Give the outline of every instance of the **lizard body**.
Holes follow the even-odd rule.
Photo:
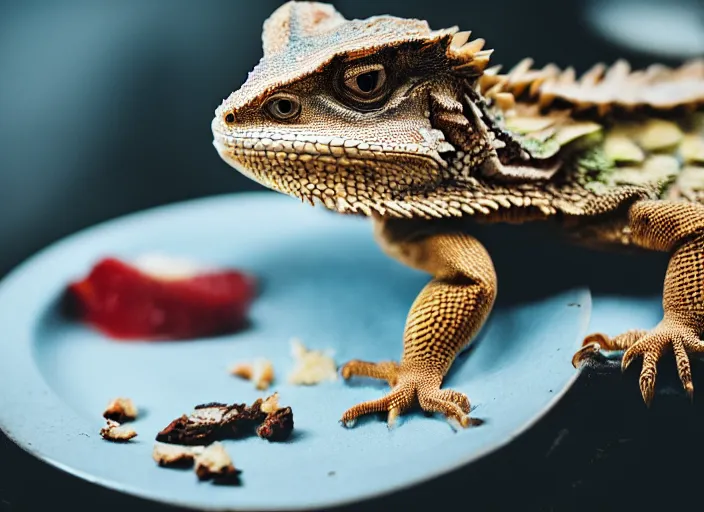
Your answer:
[[[666,350],[673,349],[684,387],[692,392],[687,353],[703,351],[704,303],[704,60],[693,60],[673,69],[658,65],[634,72],[624,60],[607,67],[601,63],[582,75],[550,65],[536,70],[528,58],[506,73],[489,65],[490,51],[484,49],[484,42],[456,29],[431,30],[426,22],[387,16],[348,21],[330,5],[311,2],[289,2],[277,9],[263,25],[263,57],[243,85],[218,106],[211,127],[219,156],[242,173],[272,189],[343,214],[365,215],[373,219],[378,242],[388,255],[434,276],[412,305],[406,324],[403,354],[399,362],[350,361],[341,370],[345,379],[357,375],[385,379],[393,388],[386,397],[349,408],[341,418],[346,424],[371,411],[389,411],[389,422],[417,402],[426,411],[439,412],[460,425],[468,425],[469,400],[463,394],[441,388],[442,380],[459,352],[470,343],[490,313],[496,294],[496,277],[489,253],[462,227],[474,222],[550,222],[578,243],[606,248],[627,247],[670,252],[671,258],[665,280],[663,321],[650,331],[632,331],[612,339],[602,334],[591,335],[575,357],[575,365],[599,349],[626,349],[623,365],[642,354],[641,392],[647,403],[652,399],[658,357]]]

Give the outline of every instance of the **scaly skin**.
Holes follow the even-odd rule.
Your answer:
[[[385,16],[349,21],[327,4],[292,1],[278,8],[265,23],[263,37],[264,56],[245,83],[220,104],[211,125],[217,151],[228,164],[267,187],[340,213],[373,217],[379,242],[388,254],[403,263],[428,272],[434,279],[420,292],[407,318],[401,361],[372,362],[352,361],[342,367],[343,377],[364,376],[386,380],[393,389],[384,398],[350,407],[341,418],[346,425],[369,412],[388,411],[390,422],[415,404],[427,411],[441,413],[460,426],[470,425],[468,397],[440,386],[458,352],[474,338],[491,311],[496,293],[496,278],[490,256],[465,229],[473,222],[551,222],[577,243],[593,247],[629,246],[671,253],[664,289],[664,319],[655,329],[631,331],[612,338],[599,333],[589,336],[573,361],[576,366],[600,349],[625,349],[624,366],[642,354],[641,390],[646,403],[652,399],[658,358],[666,350],[673,349],[684,387],[693,390],[687,353],[701,351],[704,226],[704,61],[692,61],[672,70],[658,65],[635,72],[622,60],[609,67],[598,64],[578,78],[572,69],[561,70],[552,64],[536,70],[528,58],[503,75],[488,65],[491,51],[483,50],[484,42],[454,28],[434,31],[424,22]]]
[[[343,414],[342,421],[348,425],[358,417],[372,412],[388,411],[390,424],[401,413],[408,409],[417,401],[425,411],[441,413],[458,425],[467,426],[470,403],[466,396],[456,391],[440,388],[443,379],[458,353],[469,344],[481,327],[491,311],[496,295],[496,276],[490,256],[477,240],[461,232],[415,233],[413,237],[404,236],[396,226],[398,222],[377,222],[378,239],[382,248],[391,256],[414,268],[428,272],[434,278],[420,293],[411,308],[405,327],[403,354],[400,364],[393,362],[374,363],[359,361],[350,361],[341,368],[342,376],[346,379],[356,375],[386,380],[393,389],[389,395],[377,400],[356,405]]]
[[[664,285],[663,304],[664,318],[653,330],[635,330],[624,333],[612,339],[603,334],[596,333],[585,339],[583,348],[575,355],[574,364],[578,364],[586,356],[600,350],[626,350],[621,361],[624,369],[638,356],[643,356],[643,365],[640,377],[640,388],[644,400],[649,405],[653,398],[658,358],[670,348],[674,353],[680,378],[685,389],[691,396],[693,387],[689,360],[687,354],[704,352],[704,343],[699,339],[704,331],[704,205],[658,201],[639,201],[630,208],[628,219],[633,243],[650,250],[663,251],[671,254]]]

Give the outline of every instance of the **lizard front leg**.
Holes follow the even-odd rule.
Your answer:
[[[573,363],[576,367],[586,358],[601,350],[625,350],[622,359],[622,369],[626,368],[636,357],[643,356],[643,361],[639,384],[644,401],[649,405],[653,399],[658,359],[668,350],[673,350],[679,375],[685,389],[691,397],[693,389],[688,353],[704,352],[704,343],[699,339],[704,330],[704,205],[663,201],[639,201],[629,209],[629,225],[633,242],[647,249],[670,252],[670,258],[664,283],[663,302],[664,317],[653,330],[632,330],[613,338],[597,333],[586,338],[582,348],[573,357]]]
[[[353,360],[344,365],[341,371],[343,378],[348,379],[356,375],[386,380],[392,388],[384,398],[355,405],[342,415],[342,423],[349,426],[360,416],[376,412],[388,411],[388,421],[391,426],[398,416],[417,403],[425,412],[441,413],[451,421],[465,427],[469,425],[470,402],[464,394],[448,389],[441,389],[442,382],[458,353],[469,344],[480,329],[492,309],[496,294],[496,274],[490,257],[484,247],[473,237],[462,233],[402,234],[408,225],[399,224],[404,221],[388,222],[376,221],[377,239],[386,253],[411,267],[428,272],[433,278],[420,293],[412,305],[406,323],[403,340],[403,352],[400,362],[387,361],[375,363]]]

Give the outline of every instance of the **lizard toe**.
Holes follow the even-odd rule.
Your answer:
[[[605,359],[614,359],[618,356],[621,356],[625,350],[648,333],[644,330],[631,330],[613,338],[601,333],[594,333],[589,335],[584,338],[581,348],[575,352],[572,358],[572,365],[577,368],[591,360],[601,357]]]
[[[649,406],[654,396],[658,362],[663,354],[671,350],[675,357],[679,377],[686,392],[691,398],[693,394],[693,389],[691,369],[688,353],[704,353],[704,343],[700,340],[696,330],[685,325],[669,325],[669,322],[664,322],[639,339],[624,353],[622,361],[622,368],[626,369],[638,356],[642,356],[642,367],[639,379],[639,385],[644,402]]]
[[[470,419],[468,415],[470,408],[470,402],[468,398],[465,394],[449,389],[437,389],[425,390],[418,393],[418,400],[421,408],[425,411],[431,413],[440,413],[447,419],[454,428],[467,428],[470,424]]]
[[[385,396],[381,398],[360,403],[350,408],[344,412],[341,419],[341,423],[347,427],[353,427],[359,417],[373,413],[380,412],[388,412],[388,420],[389,427],[393,427],[398,417],[401,414],[411,407],[416,398],[416,391],[412,386],[402,385],[394,388]]]
[[[347,380],[355,376],[384,380],[391,386],[395,386],[398,380],[399,368],[399,364],[393,361],[387,361],[376,363],[357,360],[351,360],[341,367],[341,374],[344,379]]]
[[[455,390],[439,388],[443,377],[437,375],[420,371],[409,366],[401,366],[396,363],[385,362],[376,364],[357,361],[352,361],[342,368],[343,377],[349,378],[353,375],[368,376],[384,379],[394,383],[390,392],[382,398],[361,403],[345,411],[341,419],[344,426],[352,426],[358,417],[377,412],[388,412],[388,427],[394,427],[398,417],[415,405],[419,405],[422,410],[428,413],[440,413],[456,428],[469,426],[471,422],[468,416],[470,409],[470,402],[466,395]]]

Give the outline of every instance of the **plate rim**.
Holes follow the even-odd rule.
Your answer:
[[[583,372],[581,367],[576,369],[563,385],[530,420],[522,424],[501,440],[477,451],[468,457],[460,457],[420,476],[360,495],[312,503],[298,503],[281,508],[236,506],[236,508],[200,504],[179,500],[169,500],[145,488],[121,483],[112,479],[94,475],[89,472],[57,460],[43,453],[7,424],[6,418],[0,413],[0,429],[9,440],[23,451],[38,460],[92,485],[97,485],[114,492],[120,492],[142,500],[193,510],[204,510],[210,512],[228,512],[236,510],[243,512],[322,510],[328,507],[338,507],[365,502],[411,488],[448,474],[477,462],[513,443],[517,438],[523,435],[547,415],[573,386]],[[163,215],[186,208],[197,207],[205,203],[238,200],[259,200],[280,201],[283,195],[268,191],[250,191],[217,194],[158,205],[109,218],[78,230],[47,245],[32,254],[6,273],[0,280],[0,295],[14,280],[19,280],[44,258],[84,238],[126,222],[133,222],[141,217],[157,214]],[[574,286],[572,290],[579,290],[584,296],[585,311],[591,312],[593,297],[589,286]],[[593,320],[591,313],[579,316],[580,332],[585,331]],[[62,399],[46,382],[41,381],[51,393],[51,400],[62,403]],[[291,202],[295,199],[283,196]],[[41,380],[41,373],[36,369]]]

